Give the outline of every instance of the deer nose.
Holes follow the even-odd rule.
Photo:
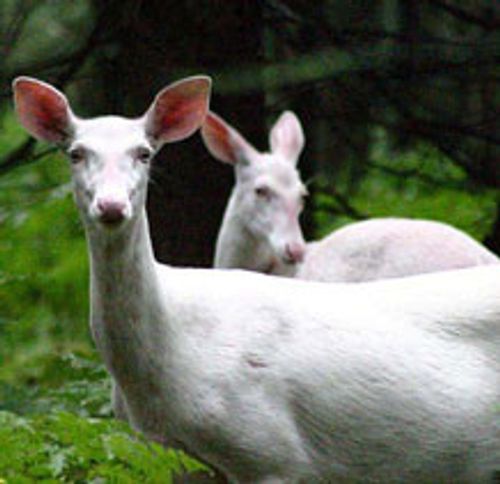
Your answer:
[[[290,263],[298,263],[303,261],[305,253],[305,244],[298,242],[293,242],[285,244],[285,262]]]
[[[117,224],[121,222],[125,219],[126,211],[126,205],[124,202],[120,201],[106,199],[102,199],[97,201],[98,218],[101,222],[107,224]]]

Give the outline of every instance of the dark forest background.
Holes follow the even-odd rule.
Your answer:
[[[442,220],[463,229],[500,254],[500,4],[487,0],[388,0],[372,1],[318,0],[164,1],[154,0],[3,0],[0,4],[0,411],[0,478],[29,482],[45,479],[79,481],[163,482],[168,472],[197,471],[197,464],[181,455],[149,445],[109,418],[108,382],[93,351],[88,332],[87,258],[82,229],[71,199],[68,171],[64,158],[51,147],[30,139],[14,119],[10,84],[15,75],[29,75],[50,82],[66,92],[78,114],[85,117],[108,113],[136,116],[142,114],[160,88],[184,76],[205,72],[214,79],[212,107],[262,150],[266,149],[268,128],[285,108],[295,110],[305,127],[306,147],[299,166],[311,193],[302,222],[308,239],[315,239],[344,224],[365,218],[392,215]],[[155,251],[160,260],[177,265],[210,266],[222,213],[232,185],[232,170],[211,159],[197,135],[184,142],[165,147],[155,161],[148,204]]]

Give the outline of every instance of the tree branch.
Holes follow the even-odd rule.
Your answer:
[[[363,220],[370,217],[369,215],[360,211],[350,204],[346,196],[342,194],[332,185],[327,186],[329,187],[322,186],[317,190],[321,193],[325,193],[334,199],[336,206],[334,204],[324,201],[319,202],[316,200],[316,209],[332,212],[333,211],[344,214],[355,220]]]
[[[40,159],[53,152],[57,151],[57,148],[51,147],[36,154],[32,153],[36,145],[36,141],[34,138],[30,137],[20,145],[0,160],[0,175],[4,174],[13,168],[32,163]]]
[[[445,11],[449,14],[462,21],[468,23],[472,23],[478,25],[486,30],[495,30],[500,28],[500,21],[493,13],[489,18],[480,16],[451,4],[444,0],[428,0],[430,4],[434,5],[436,7]],[[491,3],[494,5],[495,1]]]

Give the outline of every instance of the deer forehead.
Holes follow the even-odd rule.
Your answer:
[[[265,184],[276,190],[289,192],[302,191],[304,187],[302,183],[298,171],[290,163],[277,159],[273,156],[269,156],[267,159],[265,158],[259,163],[255,172],[254,183],[257,184]]]
[[[86,120],[78,120],[75,129],[75,135],[73,139],[73,145],[77,145],[91,150],[98,155],[106,155],[110,153],[119,154],[127,154],[139,147],[146,147],[152,149],[151,145],[145,133],[144,124],[143,119],[133,119],[116,116],[104,116],[102,117]]]

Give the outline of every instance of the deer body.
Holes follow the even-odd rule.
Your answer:
[[[130,423],[155,441],[183,448],[214,464],[238,482],[257,482],[273,477],[285,480],[367,480],[417,482],[463,478],[464,482],[487,482],[500,456],[497,405],[500,400],[499,328],[474,314],[481,301],[498,299],[499,271],[481,268],[409,279],[407,285],[394,280],[375,285],[335,286],[335,305],[328,285],[287,280],[278,285],[260,275],[155,267],[162,290],[149,303],[152,315],[144,315],[143,303],[116,312],[103,328],[99,317],[92,324],[104,331],[95,338],[111,372],[123,391]],[[141,301],[141,289],[120,295],[130,301]],[[482,333],[488,335],[483,345],[471,345],[468,340]],[[489,321],[500,321],[500,303],[489,317]],[[475,298],[464,301],[465,293],[472,288]]]
[[[121,122],[113,118],[83,121],[73,116],[62,93],[39,81],[21,77],[15,84],[17,110],[22,123],[37,137],[65,144],[72,160],[74,192],[86,230],[91,264],[91,327],[96,344],[114,381],[120,412],[133,426],[158,442],[187,449],[223,471],[234,482],[352,482],[361,481],[438,482],[487,482],[498,468],[500,445],[498,406],[500,395],[500,286],[500,267],[493,266],[369,284],[333,285],[270,277],[245,272],[170,268],[154,261],[144,205],[147,179],[147,150],[157,150],[161,144],[188,136],[202,123],[208,101],[208,81],[203,78],[188,79],[163,90],[143,118]],[[107,131],[107,145],[101,146],[101,131]]]
[[[93,312],[94,337],[110,371],[122,390],[130,424],[158,442],[184,448],[216,466],[239,482],[260,482],[271,477],[308,482],[318,479],[416,482],[462,478],[466,482],[486,482],[500,457],[497,405],[500,400],[500,362],[498,358],[500,302],[486,315],[475,314],[484,301],[498,301],[499,269],[482,268],[368,285],[336,285],[333,305],[331,286],[283,279],[280,283],[257,274],[170,268],[142,259],[135,270],[125,259],[116,261],[127,273],[127,286],[111,294],[108,311],[100,305]],[[469,340],[483,334],[483,345],[471,345]],[[150,279],[159,281],[158,288],[138,282]],[[131,301],[122,311],[114,302],[118,300]],[[108,272],[110,286],[116,285],[112,272]],[[485,460],[484,469],[474,463]],[[478,445],[474,455],[465,457]]]
[[[299,220],[305,188],[295,167],[304,145],[304,135],[298,118],[292,112],[285,112],[270,130],[270,153],[260,153],[237,131],[214,113],[209,113],[202,129],[202,135],[206,146],[216,159],[235,166],[236,183],[227,206],[217,240],[214,266],[218,268],[239,268],[272,274],[329,282],[359,282],[488,264],[499,264],[500,259],[468,235],[446,224],[431,221],[390,218],[375,219],[351,224],[316,242],[305,243],[300,229]],[[258,230],[255,222],[262,219],[271,221]],[[268,191],[267,199],[257,191],[263,187]],[[286,247],[294,247],[295,251],[287,254]]]
[[[329,282],[359,282],[398,277],[483,265],[500,263],[499,258],[468,235],[444,223],[426,220],[391,218],[380,218],[350,224],[335,231],[323,239],[308,243],[304,263],[297,267],[295,276],[301,279]]]

